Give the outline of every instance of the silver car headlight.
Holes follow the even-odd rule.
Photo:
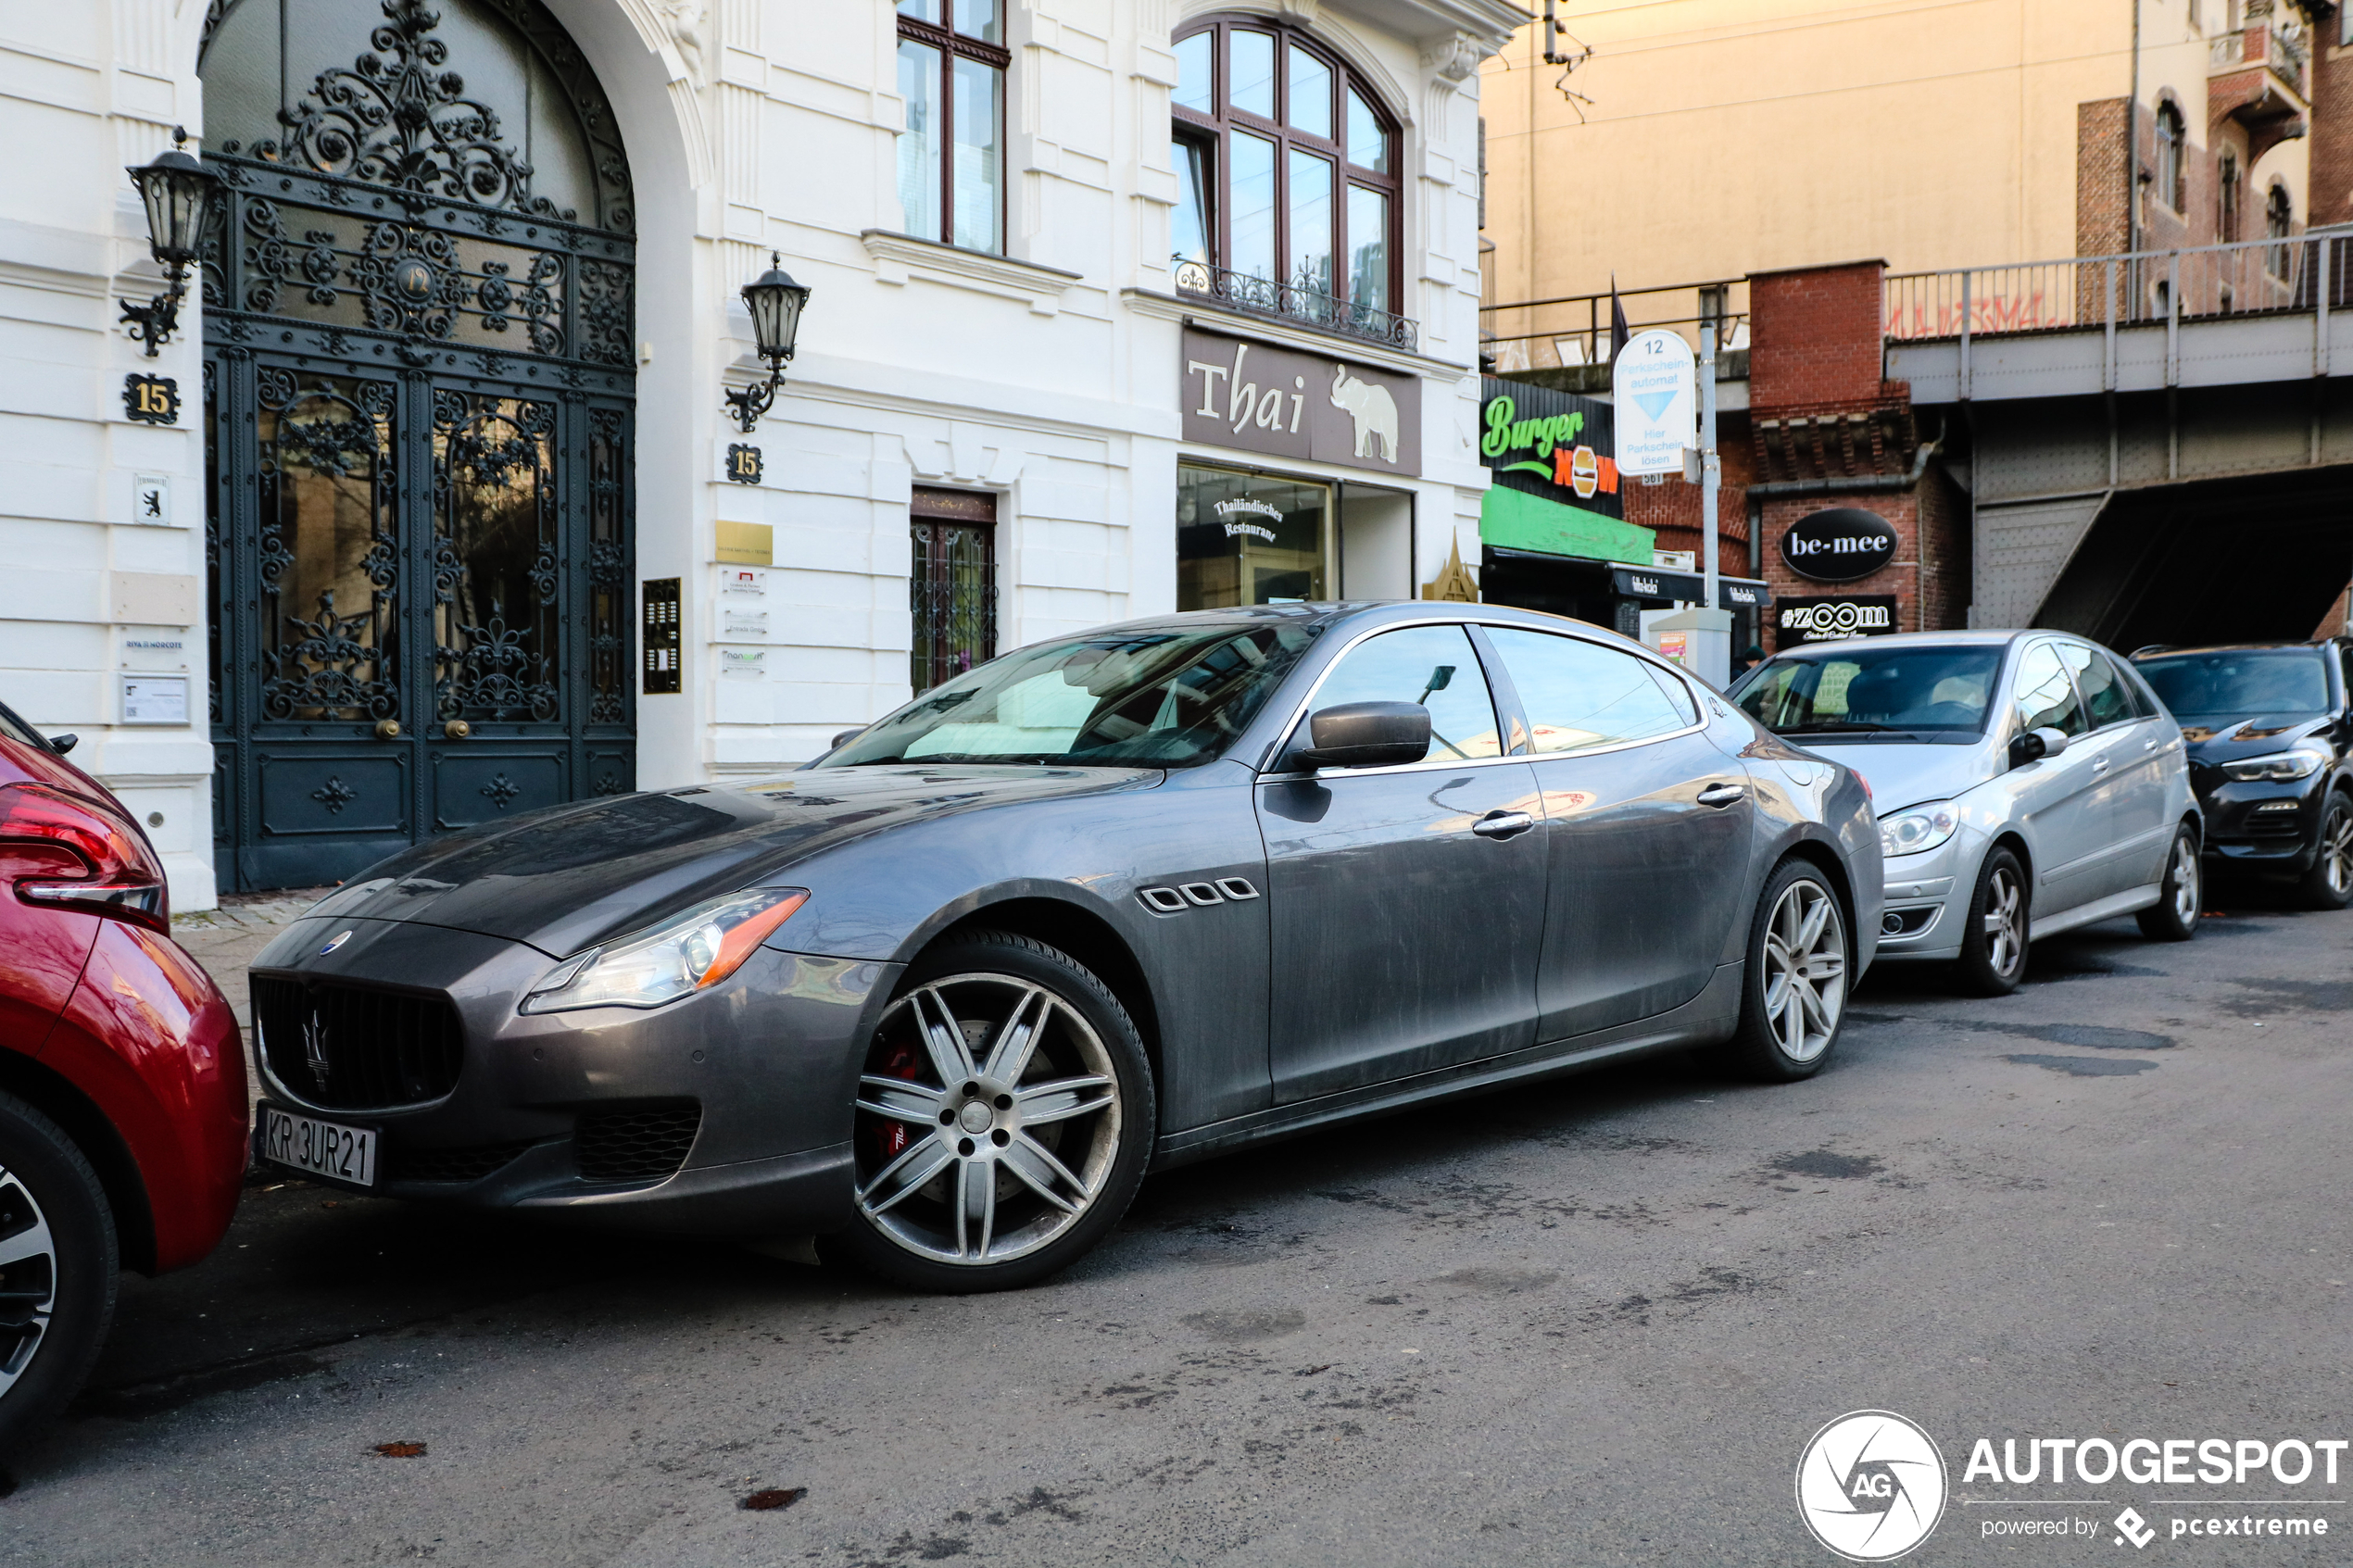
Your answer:
[[[1921,853],[1945,843],[1957,830],[1960,821],[1957,808],[1950,802],[1939,801],[1921,804],[1881,819],[1879,825],[1883,855],[1888,858]]]
[[[697,906],[644,931],[576,955],[548,972],[524,997],[518,1010],[528,1015],[605,1006],[654,1008],[721,983],[738,969],[768,936],[809,899],[805,889],[761,888],[732,894]]]
[[[2293,749],[2222,764],[2222,771],[2230,779],[2242,782],[2284,782],[2307,778],[2328,762],[2327,753],[2298,746]]]

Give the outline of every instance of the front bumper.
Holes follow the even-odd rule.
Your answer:
[[[2229,781],[2213,769],[2199,770],[2219,781],[2201,790],[2199,802],[2205,818],[2204,853],[2216,864],[2298,874],[2310,867],[2317,853],[2322,807],[2330,778],[2326,769],[2309,780],[2258,783]]]
[[[1892,961],[1951,960],[1959,956],[1968,905],[1974,893],[1977,871],[1984,851],[1984,838],[1965,825],[1943,845],[1923,853],[1888,859],[1884,862],[1884,895],[1878,958]]]
[[[381,1129],[379,1191],[389,1196],[555,1213],[626,1228],[743,1235],[819,1233],[841,1227],[852,1214],[851,1104],[864,1046],[896,974],[895,965],[761,949],[724,984],[657,1010],[612,1008],[523,1016],[514,1003],[555,961],[521,943],[433,926],[342,918],[298,922],[255,963],[258,1053],[271,1100],[327,1120]],[[335,1104],[337,1081],[381,1082],[378,1076],[331,1075],[320,1090],[286,1017],[312,997],[305,1022],[329,1018],[347,1029],[353,994],[400,1004],[403,1018],[438,1011],[445,997],[463,1043],[453,1083],[415,1104]],[[345,928],[354,935],[330,954],[318,949]],[[346,998],[343,1010],[317,1005],[332,992]]]

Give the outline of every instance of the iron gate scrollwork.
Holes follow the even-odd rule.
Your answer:
[[[633,604],[634,208],[628,169],[610,106],[576,48],[535,0],[224,0],[207,13],[208,162],[226,181],[202,261],[218,867],[224,888],[336,881],[404,844],[553,803],[634,788]],[[341,60],[300,89],[279,54]],[[502,93],[469,92],[470,70]],[[210,73],[214,50],[241,67]]]

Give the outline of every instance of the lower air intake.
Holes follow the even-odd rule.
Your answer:
[[[671,1105],[585,1113],[579,1120],[574,1138],[575,1157],[581,1177],[592,1183],[628,1183],[658,1181],[672,1175],[684,1164],[698,1129],[701,1113],[698,1104]]]

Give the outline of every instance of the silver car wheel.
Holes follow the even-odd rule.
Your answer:
[[[43,1211],[21,1178],[0,1167],[0,1396],[5,1396],[30,1367],[47,1333],[54,1309],[59,1265],[55,1240]]]
[[[1994,972],[2007,979],[2021,966],[2026,949],[2023,894],[2016,877],[2007,866],[1997,866],[1989,879],[1982,926],[1986,941],[1987,960]]]
[[[933,1261],[975,1267],[1017,1259],[1051,1243],[1086,1214],[1104,1187],[1118,1150],[1124,1107],[1113,1059],[1094,1029],[1072,1004],[1042,985],[1003,975],[970,972],[932,981],[895,1001],[878,1027],[858,1098],[858,1208],[879,1233],[908,1251]]]
[[[2176,834],[2169,877],[2172,889],[2173,912],[2183,925],[2194,927],[2199,919],[2201,897],[2199,850],[2190,833],[2181,832]]]
[[[2339,811],[2331,818],[2332,830],[2321,847],[2328,886],[2334,895],[2344,898],[2353,888],[2353,811]]]
[[[1795,1062],[1811,1061],[1827,1050],[1835,1035],[1846,992],[1847,946],[1836,900],[1826,887],[1809,879],[1793,882],[1776,903],[1768,921],[1764,944],[1764,1013],[1782,1052]]]

